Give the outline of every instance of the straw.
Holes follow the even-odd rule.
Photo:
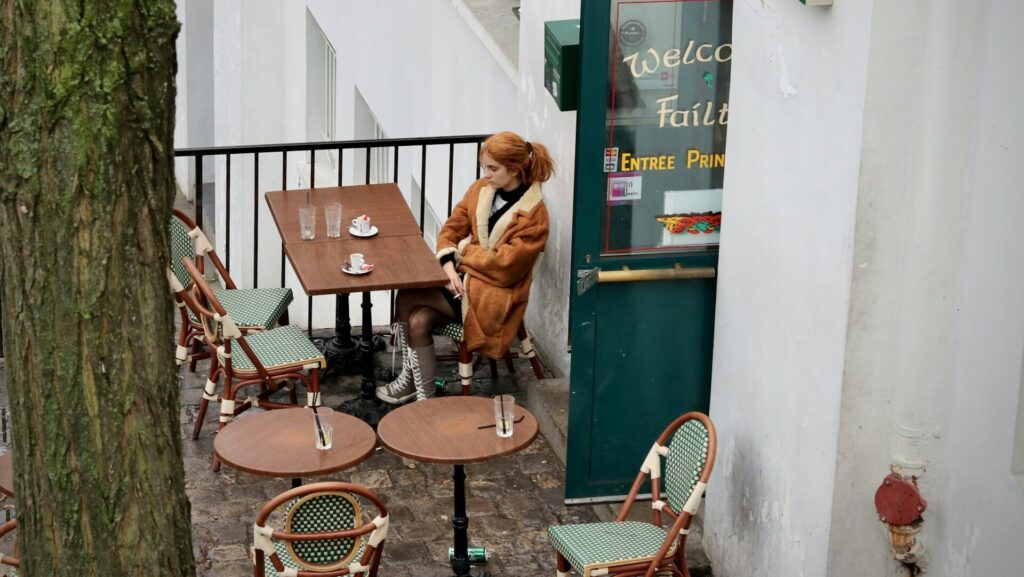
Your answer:
[[[313,400],[313,409],[316,426],[321,446],[326,445],[326,441],[323,429],[319,418],[318,411],[317,400],[318,402],[319,391],[314,393]]]
[[[499,395],[499,402],[501,414],[502,430],[502,434],[507,433],[507,421],[505,413],[503,400],[505,395]]]

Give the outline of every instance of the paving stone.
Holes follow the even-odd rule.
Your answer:
[[[470,545],[487,546],[493,557],[488,564],[475,566],[474,571],[486,570],[495,575],[552,575],[555,570],[554,556],[547,542],[547,527],[554,524],[592,522],[598,519],[592,508],[585,506],[565,506],[563,502],[564,467],[544,437],[540,438],[518,454],[466,467],[467,507]],[[187,493],[191,503],[193,549],[199,577],[247,577],[253,574],[248,550],[252,544],[252,526],[262,505],[290,488],[290,480],[259,477],[223,466],[219,473],[212,470],[213,441],[217,432],[219,407],[211,402],[198,441],[190,437],[205,383],[208,361],[199,362],[195,375],[181,368],[180,427]],[[384,551],[381,577],[450,577],[448,550],[452,543],[453,485],[451,466],[422,463],[399,457],[379,448],[366,461],[346,472],[307,481],[340,480],[361,484],[376,492],[389,508],[392,523]],[[536,383],[527,360],[519,360],[516,374],[511,376],[500,362],[497,379],[491,379],[485,365],[474,376],[473,390],[481,395],[508,389],[524,407],[529,387]],[[359,394],[359,375],[345,375],[322,382],[324,404],[332,407]],[[438,374],[450,379],[449,390],[458,394],[456,363],[441,363]],[[0,404],[6,404],[5,374],[0,368]],[[378,353],[379,366],[390,365],[390,354]],[[269,520],[269,525],[283,527],[280,513]],[[242,419],[262,409],[254,409],[236,417]],[[693,572],[695,577],[709,573]]]

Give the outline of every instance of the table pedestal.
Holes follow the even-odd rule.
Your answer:
[[[465,478],[464,465],[458,464],[454,466],[453,478],[454,484],[454,513],[452,519],[452,524],[454,535],[454,554],[451,560],[451,565],[455,577],[463,577],[471,575],[468,554],[468,536],[467,532],[469,523],[466,509],[465,488]],[[480,577],[491,577],[488,572],[484,571],[476,574]]]
[[[351,373],[351,368],[357,361],[356,357],[359,351],[358,344],[351,336],[351,329],[348,294],[337,294],[336,299],[335,332],[334,336],[326,338],[314,338],[314,343],[323,353],[326,359],[327,365],[321,376],[322,381],[332,377],[337,374]]]
[[[361,356],[362,374],[362,379],[359,398],[348,400],[338,406],[337,410],[356,417],[367,423],[372,427],[376,427],[382,417],[395,407],[377,399],[375,394],[374,361],[372,338],[372,322],[371,313],[372,307],[370,292],[363,292],[362,313],[362,337],[359,347]]]

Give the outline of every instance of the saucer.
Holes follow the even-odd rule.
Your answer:
[[[373,271],[374,266],[372,264],[366,263],[363,264],[362,270],[359,271],[352,269],[348,261],[345,261],[341,266],[341,270],[345,273],[351,275],[364,275],[369,273]]]
[[[350,227],[348,230],[351,235],[357,237],[362,238],[366,238],[374,236],[378,234],[379,230],[375,225],[371,225],[370,230],[366,233],[361,233],[354,227]]]

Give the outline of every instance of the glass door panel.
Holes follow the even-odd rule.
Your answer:
[[[731,5],[714,0],[612,0],[611,5],[605,159],[606,186],[601,254],[606,256],[717,249],[719,239],[731,54]]]

